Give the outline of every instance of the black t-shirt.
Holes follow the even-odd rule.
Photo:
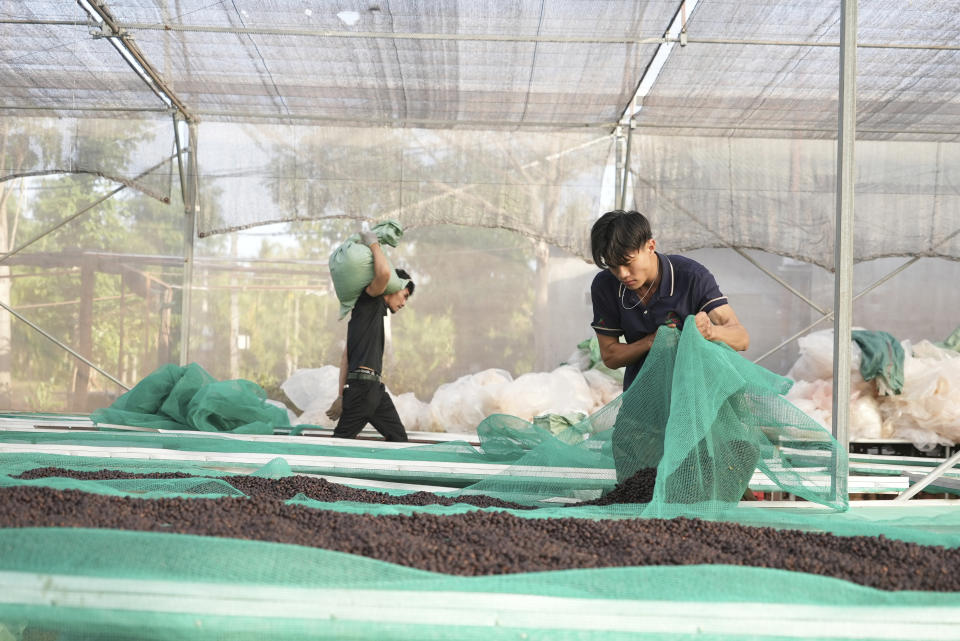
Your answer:
[[[387,313],[387,306],[383,296],[372,297],[363,291],[354,306],[348,323],[347,340],[348,372],[363,367],[381,373],[385,338],[383,318]]]

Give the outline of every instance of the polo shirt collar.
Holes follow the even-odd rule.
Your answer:
[[[668,297],[673,296],[675,288],[675,279],[674,268],[672,262],[667,255],[656,252],[658,258],[661,277],[661,281],[658,287],[658,298]]]

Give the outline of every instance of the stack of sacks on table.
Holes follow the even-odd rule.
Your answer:
[[[877,381],[865,381],[860,371],[861,352],[856,343],[851,342],[851,389],[849,427],[849,439],[903,439],[911,441],[919,449],[928,450],[940,444],[953,445],[960,442],[960,353],[925,340],[913,345],[908,340],[900,343],[904,350],[903,387],[899,395]],[[786,375],[796,382],[786,396],[795,405],[829,428],[832,420],[833,352],[833,330],[824,330],[799,339],[800,356]]]
[[[452,382],[439,385],[428,404],[420,400],[411,392],[398,395],[390,393],[407,431],[422,431],[472,433],[483,419],[492,414],[507,414],[531,421],[542,414],[561,414],[565,416],[590,415],[617,397],[621,391],[621,382],[592,367],[590,359],[578,350],[564,364],[549,372],[526,373],[515,378],[508,371],[494,368],[463,376]],[[298,370],[282,384],[281,388],[290,400],[302,413],[291,422],[295,425],[309,424],[332,428],[335,424],[324,414],[337,395],[339,370],[336,366],[328,365],[320,368]]]

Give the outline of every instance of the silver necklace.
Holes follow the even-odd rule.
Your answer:
[[[657,272],[654,279],[650,283],[642,294],[638,295],[638,299],[637,303],[630,307],[626,307],[624,300],[626,289],[621,283],[621,306],[626,310],[632,310],[642,303],[644,298],[649,294],[656,283],[659,276],[659,261],[658,259],[657,268]]]

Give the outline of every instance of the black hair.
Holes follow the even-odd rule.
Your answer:
[[[402,279],[408,280],[408,284],[404,287],[408,290],[408,295],[413,295],[415,287],[415,285],[409,274],[405,270],[401,268],[396,268],[395,273]]]
[[[652,237],[649,221],[644,215],[636,211],[613,210],[605,213],[591,227],[591,248],[594,263],[602,269],[624,264],[629,254],[643,248]]]

